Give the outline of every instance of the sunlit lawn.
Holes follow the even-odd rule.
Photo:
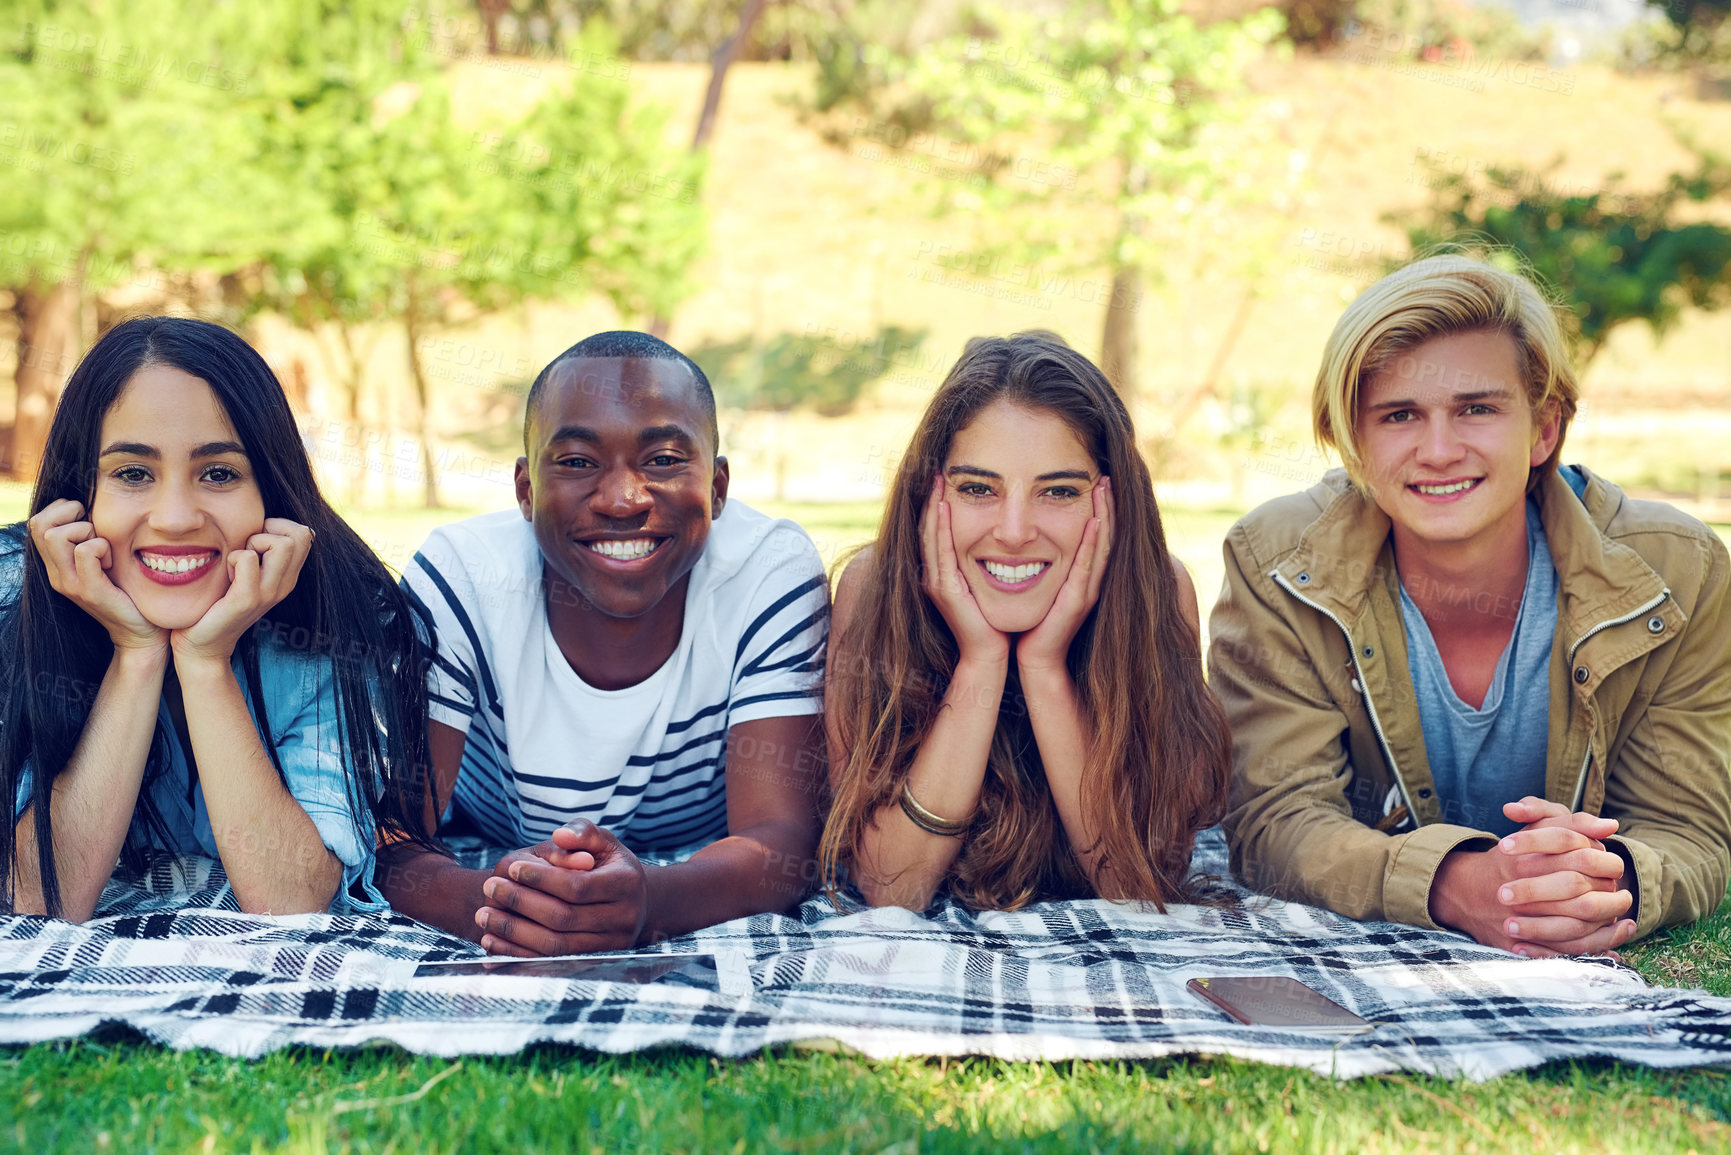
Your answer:
[[[1714,1069],[1663,1072],[1598,1062],[1559,1064],[1477,1085],[1413,1076],[1391,1076],[1344,1083],[1276,1067],[1205,1058],[1129,1063],[1018,1064],[993,1060],[876,1062],[840,1055],[781,1049],[738,1062],[677,1050],[615,1059],[564,1047],[538,1047],[518,1056],[467,1058],[455,1064],[383,1048],[331,1052],[296,1048],[253,1062],[164,1050],[122,1030],[74,1042],[1,1049],[0,1151],[294,1151],[298,1152],[765,1151],[969,1152],[981,1149],[1231,1151],[1703,1151],[1731,1149],[1731,1077]],[[1658,936],[1628,956],[1650,982],[1700,987],[1731,996],[1731,912]],[[1234,513],[1167,509],[1164,516],[1173,550],[1193,568],[1205,607],[1219,580],[1219,543]],[[829,562],[874,532],[876,503],[759,506],[805,524]],[[471,511],[360,511],[349,515],[359,531],[394,566],[401,567],[433,526]],[[24,509],[24,488],[0,484],[0,519],[15,520]]]
[[[617,1058],[546,1046],[507,1058],[426,1059],[383,1048],[338,1053],[295,1048],[252,1063],[122,1041],[83,1042],[0,1052],[0,1090],[16,1121],[0,1130],[0,1150],[45,1151],[550,1152],[856,1152],[1099,1151],[1361,1152],[1370,1151],[1668,1152],[1725,1150],[1731,1143],[1731,1081],[1715,1070],[1664,1072],[1594,1063],[1561,1064],[1476,1085],[1402,1074],[1342,1083],[1295,1071],[1228,1060],[1185,1059],[1147,1062],[1010,1063],[984,1060],[871,1062],[845,1056],[778,1050],[741,1062],[676,1051]]]

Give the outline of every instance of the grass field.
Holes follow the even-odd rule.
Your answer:
[[[1659,1072],[1615,1065],[1561,1064],[1476,1085],[1416,1076],[1388,1076],[1344,1083],[1280,1068],[1223,1060],[1042,1064],[973,1060],[872,1062],[841,1055],[778,1051],[740,1062],[675,1051],[621,1059],[544,1046],[510,1058],[424,1059],[381,1048],[351,1052],[287,1051],[250,1063],[120,1041],[84,1041],[0,1054],[0,1095],[15,1105],[17,1121],[0,1131],[0,1150],[156,1152],[584,1152],[875,1152],[1076,1151],[1271,1152],[1709,1152],[1731,1147],[1731,1080],[1718,1071]]]
[[[254,1062],[166,1050],[116,1029],[74,1042],[0,1049],[0,1153],[97,1152],[594,1152],[922,1152],[1123,1150],[1265,1152],[1704,1152],[1731,1149],[1731,1074],[1708,1069],[1665,1072],[1601,1062],[1560,1063],[1478,1085],[1417,1076],[1388,1076],[1343,1083],[1281,1068],[1221,1059],[1016,1064],[995,1060],[883,1061],[785,1048],[739,1062],[674,1050],[618,1059],[551,1045],[509,1057],[471,1057],[452,1064],[383,1047],[346,1051],[291,1049]],[[1731,993],[1731,908],[1698,925],[1660,934],[1625,955],[1649,982]],[[763,506],[804,523],[828,559],[872,533],[878,506],[865,503]],[[1167,533],[1206,591],[1218,584],[1218,544],[1234,513],[1169,508]],[[459,513],[357,511],[350,519],[383,556],[400,566],[433,526]],[[20,516],[26,496],[21,486],[0,485],[0,521]]]

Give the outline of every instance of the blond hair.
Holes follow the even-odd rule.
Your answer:
[[[1329,338],[1313,390],[1313,429],[1318,444],[1336,451],[1352,480],[1363,487],[1363,465],[1357,442],[1357,408],[1362,385],[1410,349],[1435,338],[1477,331],[1503,332],[1514,342],[1517,365],[1535,421],[1554,406],[1561,419],[1556,445],[1547,460],[1533,470],[1532,480],[1557,466],[1566,430],[1578,406],[1579,384],[1570,362],[1560,311],[1528,277],[1474,257],[1450,253],[1420,259],[1384,277],[1362,293],[1341,316]]]

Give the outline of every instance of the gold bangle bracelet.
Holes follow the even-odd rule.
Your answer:
[[[940,817],[921,806],[913,796],[908,782],[904,781],[900,796],[900,804],[904,813],[913,824],[926,832],[943,837],[958,837],[965,832],[970,820],[951,820]]]

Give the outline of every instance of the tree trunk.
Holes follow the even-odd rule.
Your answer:
[[[1156,478],[1162,477],[1178,437],[1204,399],[1216,395],[1224,369],[1244,332],[1251,314],[1261,295],[1262,270],[1259,264],[1253,271],[1202,378],[1170,411],[1168,430],[1152,442],[1149,450],[1150,464]],[[1335,128],[1341,119],[1337,114],[1324,119],[1322,130],[1311,152],[1308,167],[1313,171],[1320,168],[1320,162],[1332,146]],[[1283,220],[1293,220],[1303,202],[1302,197],[1293,194],[1281,214]],[[1239,505],[1244,486],[1243,468],[1234,469],[1234,503]]]
[[[1156,479],[1162,479],[1172,459],[1172,451],[1184,429],[1205,399],[1218,394],[1218,386],[1226,364],[1244,330],[1260,293],[1254,282],[1241,297],[1232,317],[1201,380],[1182,397],[1177,404],[1169,409],[1167,428],[1145,443],[1151,471]],[[1235,505],[1242,491],[1244,481],[1241,469],[1235,472],[1233,480]]]
[[[712,70],[703,105],[693,138],[692,151],[697,152],[707,147],[712,137],[728,69],[736,62],[748,42],[754,26],[766,6],[767,0],[748,0],[741,12],[735,34],[716,51],[712,58]]]
[[[1143,286],[1142,268],[1135,250],[1126,254],[1128,243],[1140,240],[1146,229],[1146,222],[1138,212],[1121,209],[1118,226],[1118,242],[1114,247],[1113,282],[1102,333],[1101,368],[1120,396],[1129,402],[1138,391],[1138,355],[1137,322]],[[1125,157],[1120,199],[1132,203],[1146,192],[1150,177],[1145,167]]]
[[[80,303],[76,277],[45,289],[35,285],[17,291],[15,308],[19,321],[16,381],[16,413],[10,474],[15,480],[31,481],[37,473],[53,415],[66,381],[76,361]]]
[[[1204,399],[1216,395],[1224,367],[1244,331],[1260,292],[1254,283],[1242,295],[1202,379],[1178,405],[1172,418],[1174,432],[1181,429]]]
[[[1137,322],[1142,284],[1142,274],[1136,267],[1124,266],[1115,270],[1102,335],[1101,368],[1120,396],[1128,400],[1136,393],[1138,347]]]
[[[741,12],[735,34],[712,55],[712,69],[703,104],[694,133],[691,150],[699,153],[708,147],[714,132],[727,73],[742,53],[760,16],[767,5],[767,0],[748,0]],[[648,332],[663,341],[670,330],[671,316],[659,313],[651,319]]]
[[[344,434],[344,440],[351,433],[356,438],[358,459],[350,479],[350,502],[358,507],[363,499],[368,462],[366,458],[367,451],[361,415],[361,396],[364,367],[361,355],[356,350],[351,326],[340,318],[336,323],[339,340],[344,351],[345,369],[343,376],[348,427]]]
[[[477,0],[477,7],[484,26],[488,55],[493,56],[500,54],[499,25],[502,16],[510,7],[508,0]]]
[[[421,319],[418,310],[419,299],[412,274],[409,281],[404,319],[410,370],[417,401],[416,432],[421,444],[422,463],[424,472],[424,504],[427,509],[442,509],[437,487],[434,456],[432,452],[429,419],[430,393],[420,352]]]

